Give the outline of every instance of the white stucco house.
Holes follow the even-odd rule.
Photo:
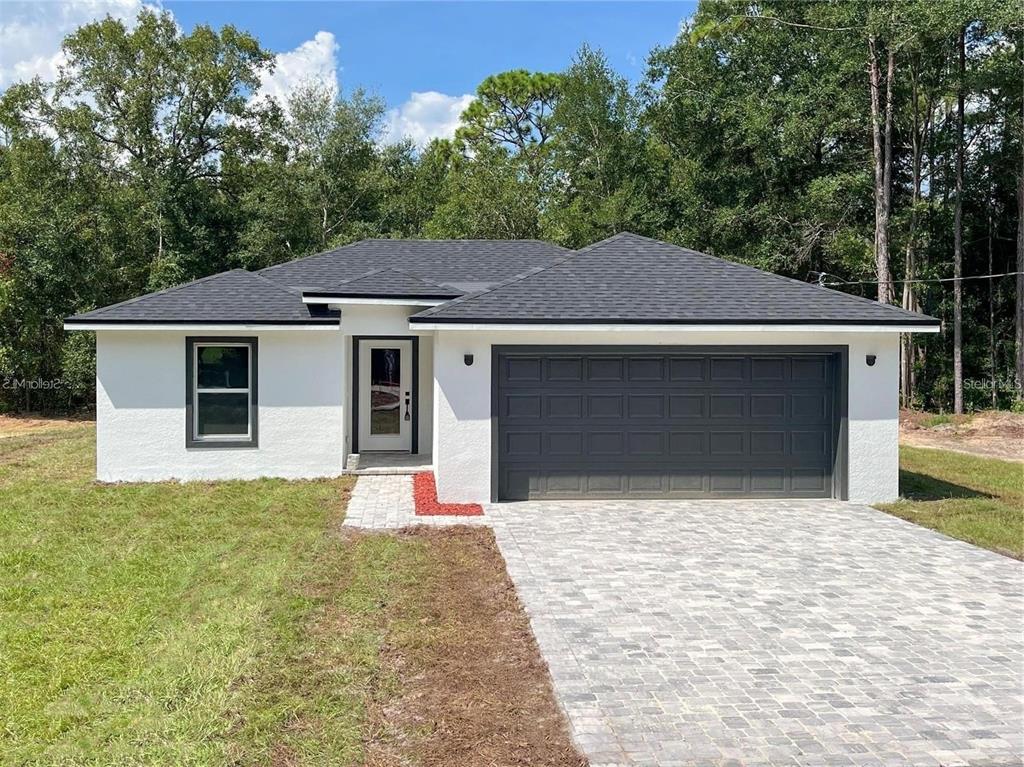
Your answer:
[[[934,319],[625,232],[574,252],[540,241],[368,240],[255,272],[234,270],[66,319],[65,328],[97,333],[97,476],[103,482],[275,477],[306,478],[340,475],[361,456],[376,452],[417,454],[435,473],[441,502],[587,498],[822,497],[874,503],[898,496],[898,334],[940,330]]]

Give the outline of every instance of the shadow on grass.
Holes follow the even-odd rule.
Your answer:
[[[937,500],[952,498],[995,498],[995,495],[941,480],[931,476],[905,470],[900,470],[899,477],[901,496],[908,499],[924,501]]]

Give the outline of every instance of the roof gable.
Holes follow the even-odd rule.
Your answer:
[[[937,325],[937,320],[895,307],[769,273],[755,268],[630,233],[621,233],[582,249],[549,266],[527,272],[504,283],[424,311],[410,318],[414,322],[526,324],[552,323],[565,324],[800,324]]]

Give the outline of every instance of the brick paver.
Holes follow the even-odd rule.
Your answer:
[[[1020,765],[1024,754],[1024,574],[1021,563],[948,538],[865,507],[835,502],[594,501],[488,505],[478,522],[492,525],[577,741],[595,765]],[[400,527],[399,515],[365,511],[369,499],[355,503],[362,520],[391,519]]]
[[[364,475],[358,477],[346,510],[343,526],[373,529],[396,529],[416,525],[486,524],[487,520],[482,517],[448,516],[416,516],[412,492],[413,477],[409,475]]]

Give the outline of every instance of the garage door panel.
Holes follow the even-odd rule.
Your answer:
[[[542,381],[542,361],[540,357],[510,357],[505,359],[504,372],[506,381],[510,383],[519,383],[523,382],[538,383]]]
[[[669,381],[676,382],[698,383],[706,381],[706,359],[702,357],[671,357],[669,361]]]
[[[740,353],[682,353],[668,349],[654,353],[540,353],[524,355],[524,365],[510,364],[515,352],[498,354],[499,377],[496,390],[498,496],[504,499],[558,497],[728,497],[750,495],[770,497],[830,497],[833,489],[832,467],[836,449],[834,369],[827,354]]]
[[[786,487],[786,470],[782,468],[766,468],[751,470],[750,477],[750,486],[751,492],[759,492],[780,493],[785,491]]]
[[[750,432],[749,436],[750,442],[750,454],[756,456],[780,456],[785,454],[786,448],[786,432],[781,430],[776,431],[758,431]]]
[[[661,457],[665,452],[665,435],[661,432],[634,432],[628,433],[628,451],[630,455],[637,456],[656,456]]]
[[[580,456],[585,454],[583,445],[584,439],[584,435],[579,432],[556,432],[547,434],[547,447],[546,454],[552,456]]]
[[[751,418],[759,419],[784,418],[786,414],[787,394],[779,392],[775,393],[751,394],[749,412]]]
[[[783,357],[766,357],[762,358],[754,358],[750,360],[751,381],[757,383],[770,383],[777,384],[787,380],[788,359]]]
[[[624,371],[625,359],[621,357],[599,357],[586,359],[587,379],[589,383],[594,384],[609,382],[622,382],[624,378]]]
[[[518,394],[510,393],[503,398],[501,414],[506,419],[518,419],[535,420],[541,416],[543,399],[539,394]]]
[[[712,419],[735,418],[740,419],[744,418],[747,412],[746,399],[744,395],[734,394],[711,394],[709,398],[709,414]]]
[[[549,418],[558,419],[562,418],[573,419],[579,419],[583,414],[583,395],[555,394],[550,394],[544,396],[545,407],[544,409]]]
[[[671,418],[682,419],[700,419],[704,418],[706,410],[705,402],[706,398],[704,394],[669,394],[669,414]]]
[[[632,357],[627,361],[628,379],[629,383],[643,382],[663,382],[665,375],[664,367],[666,362],[663,357]]]
[[[669,437],[669,455],[685,456],[704,455],[706,448],[706,436],[704,431],[688,431],[684,432],[672,431]]]
[[[586,394],[587,412],[590,418],[611,418],[615,419],[622,418],[624,414],[624,396],[615,394]]]
[[[743,357],[710,357],[710,381],[715,384],[726,382],[732,383],[744,381],[748,373],[747,362]]]

